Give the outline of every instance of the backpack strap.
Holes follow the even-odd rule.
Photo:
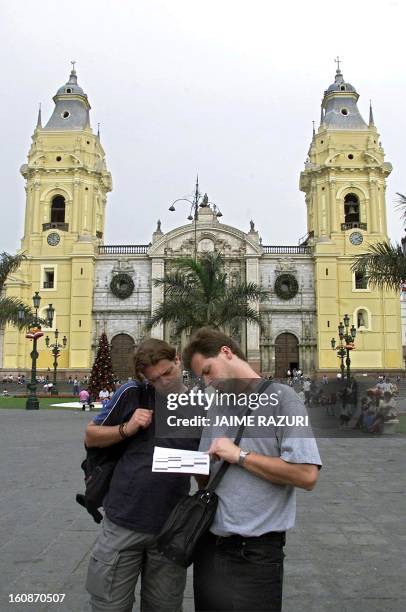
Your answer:
[[[229,463],[223,460],[223,461],[220,467],[212,481],[210,482],[206,488],[207,491],[213,492],[219,484],[228,469],[230,465]],[[234,440],[234,444],[238,446],[241,440],[245,426],[243,421],[239,427],[236,436]],[[271,384],[271,381],[261,379],[262,381],[255,392],[259,394],[263,392]],[[243,417],[249,416],[252,412],[252,408],[248,408]]]
[[[109,411],[103,420],[101,424],[102,425],[106,424],[107,419],[108,420],[119,403],[119,402],[122,397],[128,390],[133,388],[137,388],[141,389],[142,385],[134,381],[131,381],[121,386],[112,396],[113,397],[109,400],[109,404],[107,408]]]

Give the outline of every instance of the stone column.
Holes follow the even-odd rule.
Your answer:
[[[276,360],[275,353],[275,343],[271,343],[268,348],[269,352],[269,370],[270,372],[274,377],[275,373]]]
[[[378,196],[376,178],[371,177],[369,182],[371,195],[370,200],[371,222],[371,233],[375,233],[379,231],[378,222]]]
[[[310,193],[311,208],[313,212],[313,219],[314,233],[316,237],[320,236],[320,216],[318,206],[318,202],[317,193],[314,181],[313,181],[311,186]]]
[[[298,345],[299,359],[299,369],[301,369],[303,373],[305,370],[305,363],[306,357],[305,359],[306,354],[305,347],[300,341]]]
[[[155,287],[152,282],[153,279],[160,278],[164,277],[165,267],[165,263],[163,258],[152,258],[151,283],[151,313],[152,315],[157,305],[163,301],[164,297],[164,290],[163,286]],[[163,324],[160,324],[153,327],[151,331],[151,337],[160,339],[164,339],[164,331]]]
[[[83,214],[83,233],[85,234],[89,233],[89,229],[90,225],[89,224],[90,218],[92,213],[89,210],[88,191],[84,191],[84,196],[83,201],[84,199]],[[82,190],[83,192],[83,187]]]
[[[80,215],[79,217],[79,205],[80,207],[79,198],[79,194],[80,180],[75,177],[73,185],[74,190],[73,195],[73,199],[71,205],[72,231],[76,233],[82,233],[82,220]]]
[[[32,200],[30,190],[27,183],[24,188],[25,188],[26,196],[25,218],[24,233],[24,239],[28,239],[31,232],[30,228],[30,224],[32,221],[33,216],[32,212],[34,212],[30,208],[32,205]]]
[[[331,232],[337,232],[339,231],[338,227],[337,212],[336,186],[336,180],[332,178],[329,182],[330,196],[331,223]]]
[[[33,233],[40,233],[42,228],[42,222],[40,206],[40,192],[39,194],[40,186],[40,180],[36,178],[33,183],[34,189],[33,214]]]
[[[247,358],[249,363],[256,371],[260,372],[260,333],[258,325],[254,323],[247,323]],[[259,261],[258,256],[248,256],[246,262],[246,283],[255,283],[259,286]],[[252,302],[250,306],[258,312],[259,312],[259,302]]]
[[[377,203],[377,223],[378,231],[381,233],[385,233],[384,228],[384,216],[383,212],[384,208],[382,206],[382,200],[383,188],[382,183],[378,183],[376,187]]]
[[[331,232],[328,232],[328,217],[326,205],[326,196],[324,191],[323,193],[322,191],[320,201],[321,199],[321,220],[320,227],[321,235],[326,235]]]
[[[312,374],[311,370],[310,359],[309,345],[305,344],[300,347],[301,361],[300,367],[304,375],[310,375]]]

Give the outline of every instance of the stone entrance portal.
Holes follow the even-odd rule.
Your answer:
[[[127,334],[123,333],[116,336],[112,339],[111,346],[111,356],[114,375],[124,382],[130,377],[134,377],[132,361],[135,345],[133,338]]]
[[[293,368],[299,368],[299,352],[298,339],[292,333],[282,333],[276,338],[275,345],[275,376],[278,378],[286,378],[288,369],[292,371]]]

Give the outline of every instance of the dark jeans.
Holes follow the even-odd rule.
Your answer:
[[[218,537],[209,532],[200,541],[194,558],[194,595],[196,612],[240,612],[281,611],[282,602],[283,564],[284,554],[285,534],[273,532],[257,537],[230,536],[226,538]]]

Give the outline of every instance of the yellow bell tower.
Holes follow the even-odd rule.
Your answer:
[[[305,167],[300,177],[300,189],[306,193],[308,240],[314,249],[316,302],[318,315],[318,370],[338,370],[338,357],[331,347],[331,337],[337,337],[337,324],[348,314],[357,331],[355,349],[351,353],[352,368],[356,370],[393,370],[402,368],[401,324],[399,295],[394,292],[372,290],[361,275],[356,275],[350,270],[355,255],[367,249],[369,244],[387,240],[385,195],[386,179],[392,169],[391,164],[384,161],[384,153],[374,121],[371,106],[368,125],[363,119],[357,106],[359,96],[354,87],[344,79],[338,63],[334,83],[326,90],[322,101],[320,127],[314,133]]]
[[[41,297],[41,316],[50,302],[55,309],[53,328],[68,337],[67,349],[63,350],[59,359],[59,368],[77,371],[90,368],[94,269],[99,246],[103,240],[105,217],[106,195],[112,189],[111,176],[106,167],[105,156],[99,134],[95,135],[90,127],[89,114],[90,106],[87,96],[78,84],[74,61],[68,82],[59,89],[54,97],[55,109],[47,124],[42,128],[40,110],[27,161],[20,169],[25,180],[26,199],[25,224],[21,247],[27,258],[19,270],[7,282],[7,296],[18,296],[32,306],[32,294],[38,290]],[[24,333],[20,333],[10,325],[5,330],[3,368],[21,370],[31,368],[30,352],[31,346]],[[52,357],[42,338],[39,347],[38,369],[52,367]]]

